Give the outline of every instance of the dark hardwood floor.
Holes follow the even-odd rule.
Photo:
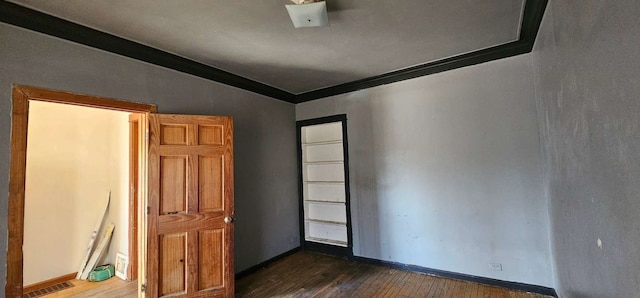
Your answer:
[[[512,298],[529,297],[548,297],[544,296],[474,283],[404,271],[355,261],[350,261],[330,256],[308,252],[299,252],[274,263],[268,267],[241,279],[236,282],[236,297],[393,297],[463,297],[468,298],[483,297],[508,297]]]

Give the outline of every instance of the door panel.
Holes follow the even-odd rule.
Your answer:
[[[222,262],[224,258],[224,252],[221,248],[224,240],[224,229],[214,229],[216,230],[200,231],[200,249],[199,264],[200,268],[199,281],[199,290],[217,287],[221,287],[223,284],[223,272],[224,268]]]
[[[223,139],[223,126],[217,125],[212,126],[202,125],[198,125],[198,133],[199,139],[198,144],[203,145],[222,145]]]
[[[186,211],[185,209],[187,194],[186,195],[187,185],[187,164],[188,156],[161,156],[160,159],[161,190],[160,201],[160,214],[170,214],[174,212],[182,212]]]
[[[233,218],[233,153],[232,118],[226,117],[151,114],[149,120],[150,125],[149,162],[149,194],[147,278],[147,297],[200,297],[233,296],[233,223],[225,223],[225,217]]]
[[[160,144],[165,145],[187,145],[187,125],[167,125],[161,124],[160,136]]]
[[[185,259],[187,258],[186,249],[186,233],[174,234],[160,235],[160,248],[159,252],[160,272],[159,276],[160,296],[185,292],[185,286],[186,272]]]
[[[218,171],[199,171],[200,194],[199,197],[200,211],[222,211],[224,206],[223,191],[224,174],[222,170],[224,167],[224,163],[223,156],[215,156],[211,157],[199,157],[199,168],[221,169]]]

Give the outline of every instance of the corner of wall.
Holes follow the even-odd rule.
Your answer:
[[[542,161],[541,165],[542,188],[547,210],[547,215],[549,242],[549,248],[551,268],[550,276],[553,287],[559,295],[560,283],[557,276],[557,264],[555,255],[555,251],[552,214],[550,179],[549,167],[551,162],[548,150],[548,121],[547,108],[543,99],[543,93],[541,90],[541,84],[542,66],[538,57],[542,51],[555,51],[554,35],[553,6],[550,2],[546,8],[544,17],[531,54],[530,55],[533,80],[534,98],[536,102],[536,109],[539,135],[540,151]]]

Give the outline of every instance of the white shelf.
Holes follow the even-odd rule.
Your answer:
[[[324,163],[322,164],[306,164],[303,169],[305,181],[320,181],[337,182],[341,182],[345,181],[344,170],[344,163]]]
[[[322,201],[333,202],[346,202],[345,183],[323,184],[305,183],[303,189],[303,198],[306,200]]]
[[[308,142],[302,143],[303,146],[310,146],[325,145],[336,144],[340,144],[344,141],[340,140],[330,140],[326,141],[310,142]]]
[[[345,203],[346,202],[336,201],[316,200],[312,199],[311,199],[306,199],[303,201],[316,204],[339,205],[344,205]]]
[[[336,240],[327,239],[312,237],[306,237],[305,240],[308,241],[326,244],[347,247],[347,242]]]
[[[308,165],[314,165],[331,164],[342,164],[345,162],[342,160],[332,160],[328,161],[319,161],[303,162],[303,164]]]
[[[304,183],[315,184],[343,184],[346,182],[342,181],[304,181]]]
[[[324,220],[308,218],[304,220],[306,221],[304,222],[313,222],[327,224],[343,226],[346,225],[346,222],[341,222]]]

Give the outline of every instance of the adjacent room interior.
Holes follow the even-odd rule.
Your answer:
[[[25,187],[24,265],[23,282],[26,294],[49,287],[51,283],[41,283],[61,277],[63,282],[75,279],[79,267],[87,252],[87,245],[97,218],[102,219],[101,227],[113,222],[116,228],[98,264],[116,264],[117,253],[128,256],[130,231],[137,231],[137,226],[129,227],[130,129],[130,113],[72,105],[37,101],[30,103],[29,115],[26,180]],[[126,280],[137,280],[126,267]]]
[[[140,1],[108,2],[11,0],[0,2],[0,242],[8,254],[0,254],[1,278],[7,297],[22,297],[23,287],[77,271],[78,262],[41,277],[31,273],[32,264],[68,264],[61,252],[83,253],[98,211],[80,204],[92,200],[100,202],[113,193],[106,221],[117,224],[104,262],[114,263],[117,252],[129,252],[129,238],[116,240],[128,223],[129,183],[128,150],[118,129],[129,130],[128,113],[118,112],[104,129],[87,125],[108,116],[71,116],[56,110],[41,126],[44,143],[29,139],[26,148],[42,150],[42,161],[28,159],[26,184],[16,183],[15,109],[15,86],[25,86],[157,106],[158,114],[231,116],[233,120],[233,211],[215,218],[233,229],[232,258],[209,262],[236,275],[219,280],[238,297],[318,295],[330,296],[489,297],[509,295],[516,297],[636,297],[640,291],[640,105],[640,3],[618,0],[575,2],[563,0],[437,1],[326,1],[326,19],[297,19],[286,7],[291,1],[220,1],[162,2]],[[64,185],[65,176],[40,172],[44,179],[34,188],[29,176],[60,159],[71,173],[71,165],[92,165],[92,172],[104,172],[97,184]],[[169,290],[152,288],[145,296],[191,295],[210,280],[191,282],[186,249],[176,251],[174,269],[184,273]],[[19,196],[43,198],[39,212],[25,199],[24,242],[16,236],[14,206]],[[48,143],[46,138],[70,140],[79,151],[70,153]],[[70,212],[64,227],[45,225],[52,213]],[[71,135],[105,137],[85,145],[76,144]],[[130,282],[129,294],[144,293],[146,282]],[[171,209],[166,218],[186,219],[190,213]],[[29,117],[42,106],[58,104],[30,101]],[[45,244],[61,263],[49,263],[53,257],[39,253]],[[114,278],[101,282],[105,288],[117,288]],[[79,236],[80,246],[63,239]],[[11,275],[17,267],[24,269],[24,275]],[[102,150],[103,159],[92,156]]]

